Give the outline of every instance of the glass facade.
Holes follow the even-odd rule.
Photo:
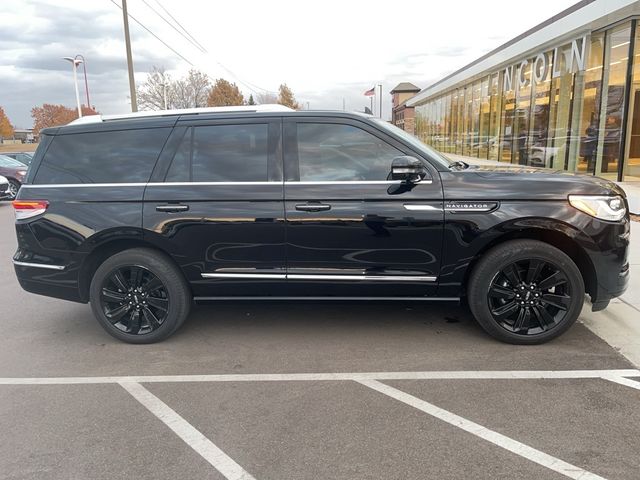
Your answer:
[[[546,167],[592,174],[615,180],[640,181],[640,25],[636,26],[637,20],[631,20],[606,30],[593,33],[525,59],[517,59],[513,64],[471,79],[465,84],[458,85],[423,101],[415,106],[417,137],[442,152],[515,164]]]

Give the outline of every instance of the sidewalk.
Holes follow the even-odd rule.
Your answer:
[[[635,214],[640,214],[640,182],[615,182],[624,189],[627,196],[631,212]],[[496,161],[486,160],[448,153],[445,155],[454,160],[461,160],[471,164],[484,165],[508,165],[510,164],[501,163]]]
[[[629,256],[630,270],[630,283],[626,293],[621,297],[613,300],[606,310],[595,313],[591,311],[591,304],[586,301],[579,321],[583,322],[588,328],[640,368],[640,222],[632,221],[632,230]],[[627,194],[631,212],[640,214],[640,182],[620,182],[619,184]],[[471,164],[484,165],[505,165],[498,162],[473,158],[452,154],[446,155],[454,160],[461,160]]]

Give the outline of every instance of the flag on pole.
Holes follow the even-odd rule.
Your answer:
[[[376,88],[375,86],[365,92],[364,91],[364,96],[375,96],[375,88]]]

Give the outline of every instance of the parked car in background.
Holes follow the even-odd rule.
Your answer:
[[[14,199],[16,196],[26,176],[28,167],[24,164],[6,155],[0,155],[0,175],[6,177],[9,183],[9,199]]]
[[[33,153],[31,152],[13,152],[11,153],[4,153],[4,155],[14,159],[28,166],[30,165],[33,158]]]
[[[6,177],[0,176],[0,200],[7,198],[8,198],[9,194],[8,189],[9,191],[9,183]]]

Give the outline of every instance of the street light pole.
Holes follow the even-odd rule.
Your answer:
[[[75,89],[75,93],[76,97],[78,113],[79,117],[82,117],[82,113],[79,92],[77,74],[77,66],[81,61],[71,57],[64,57],[62,58],[72,63],[74,80]]]
[[[83,55],[79,54],[77,55],[76,55],[75,59],[81,59],[81,60],[83,67],[84,78],[87,103],[87,107],[91,109],[91,106],[89,94],[89,90],[87,76],[86,65],[86,61]]]

